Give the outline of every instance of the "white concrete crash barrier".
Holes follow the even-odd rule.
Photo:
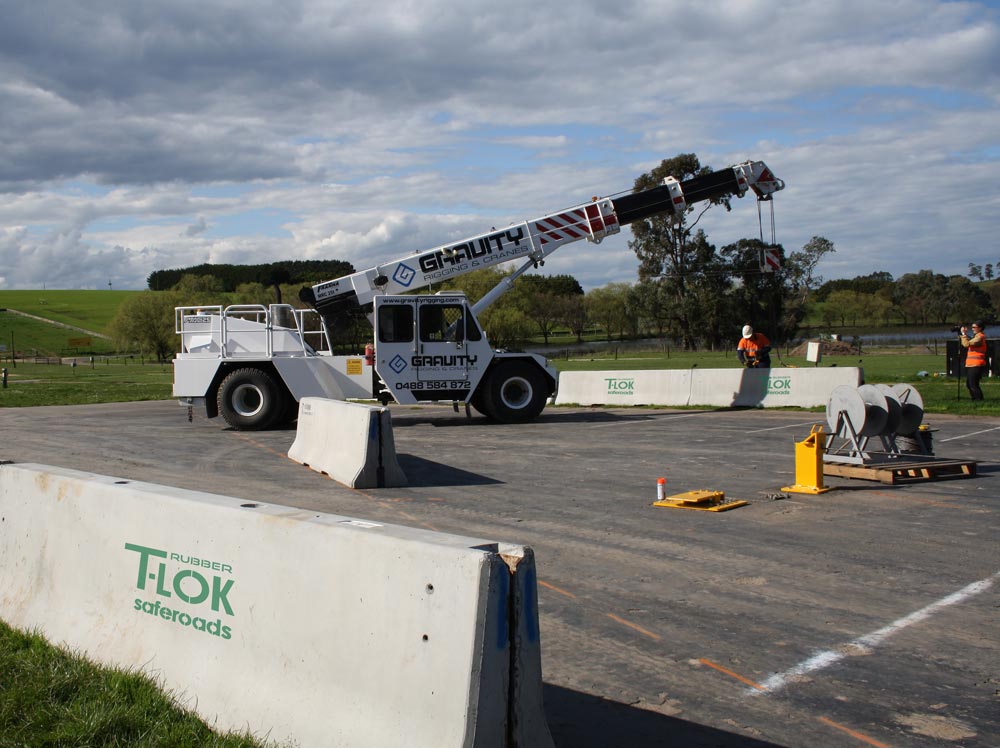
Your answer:
[[[307,396],[300,401],[296,437],[288,453],[288,457],[353,488],[379,488],[407,486],[407,479],[397,460],[390,414],[387,408]]]
[[[693,369],[675,370],[568,372],[560,373],[556,404],[647,405],[736,407],[780,407],[784,406],[811,407],[825,406],[834,388],[840,385],[859,386],[863,380],[863,371],[857,367],[804,368],[743,369]]]
[[[40,630],[51,642],[80,650],[99,663],[147,670],[219,730],[243,730],[300,745],[368,747],[553,746],[543,713],[534,557],[530,548],[370,522],[38,465],[0,463],[0,616],[12,626]]]

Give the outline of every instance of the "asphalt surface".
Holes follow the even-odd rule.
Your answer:
[[[875,481],[826,477],[823,495],[783,493],[795,478],[795,446],[823,416],[808,412],[549,408],[536,423],[503,427],[440,407],[393,409],[393,425],[399,460],[411,483],[405,489],[351,490],[286,458],[295,430],[243,433],[196,415],[192,424],[174,401],[0,410],[0,460],[40,463],[368,519],[533,546],[537,557],[546,712],[559,748],[694,746],[931,746],[996,747],[1000,740],[1000,418],[930,416],[936,456],[977,462],[978,475],[886,485]],[[720,513],[651,507],[661,475],[670,495],[704,488],[750,504]]]

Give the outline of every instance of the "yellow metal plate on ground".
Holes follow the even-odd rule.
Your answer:
[[[652,506],[720,512],[746,505],[750,502],[740,500],[725,501],[724,492],[704,490],[695,490],[672,496],[654,502]]]
[[[791,486],[782,487],[781,490],[793,493],[798,493],[816,495],[824,493],[832,490],[832,487],[822,487],[814,485],[800,485],[796,484]]]

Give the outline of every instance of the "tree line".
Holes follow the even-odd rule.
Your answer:
[[[163,291],[172,289],[186,276],[210,276],[217,279],[225,292],[235,292],[240,285],[257,283],[272,288],[279,288],[283,284],[301,284],[317,282],[353,273],[354,269],[350,263],[340,260],[287,260],[270,263],[251,265],[213,264],[206,263],[190,267],[152,271],[147,278],[147,286],[150,290]]]
[[[978,320],[991,325],[1000,315],[1000,280],[977,285],[962,275],[947,276],[925,269],[893,279],[891,274],[884,272],[827,282],[816,290],[814,301],[823,322],[826,326],[869,324],[894,325],[956,325]]]

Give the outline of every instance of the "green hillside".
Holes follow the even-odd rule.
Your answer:
[[[19,356],[36,356],[51,357],[83,355],[100,355],[114,353],[114,346],[110,340],[76,330],[58,326],[50,322],[23,317],[15,314],[8,307],[8,311],[0,312],[0,359],[7,358],[12,350],[16,350]]]
[[[50,290],[0,290],[0,336],[0,357],[5,357],[15,348],[21,356],[57,356],[100,355],[114,353],[114,345],[103,336],[122,302],[140,291]],[[32,315],[28,318],[16,312]]]
[[[0,290],[0,308],[12,309],[95,332],[104,333],[121,303],[129,297],[142,292],[134,291],[54,290]]]

